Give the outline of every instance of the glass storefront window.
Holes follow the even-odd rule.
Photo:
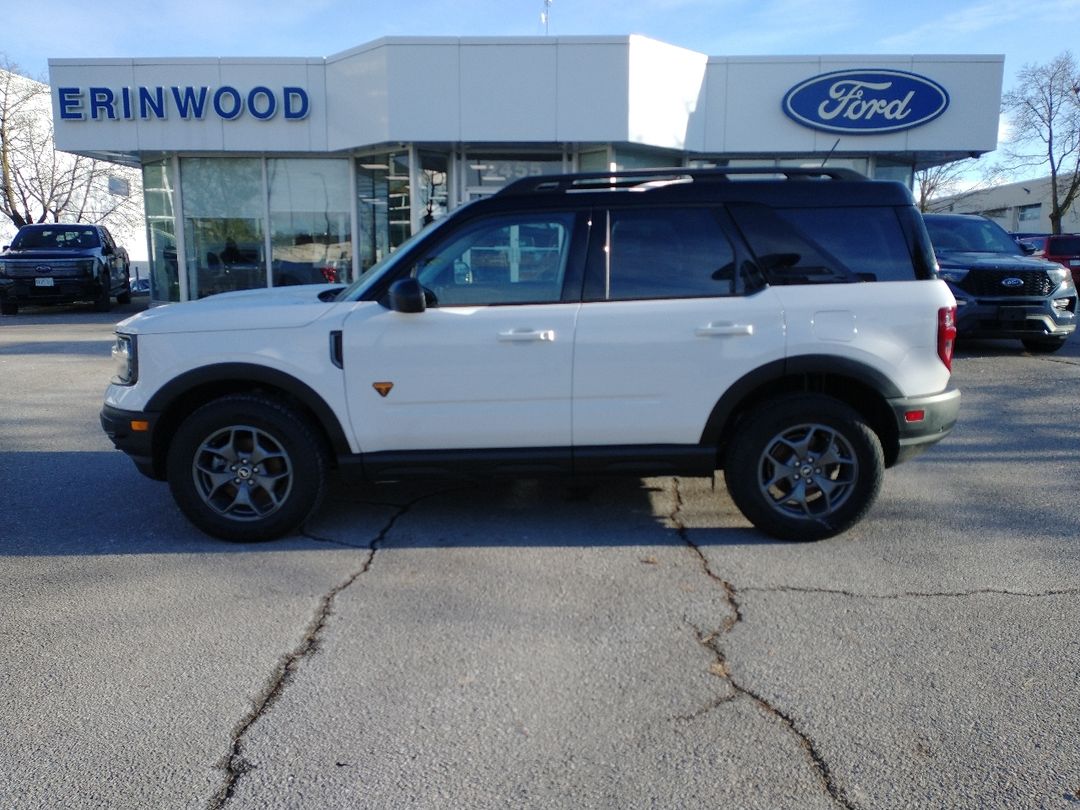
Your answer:
[[[276,286],[310,283],[347,282],[351,280],[352,245],[349,203],[348,162],[343,160],[294,158],[267,160],[267,177],[269,185],[272,283]]]
[[[171,164],[163,161],[143,165],[143,187],[150,269],[151,300],[159,302],[175,302],[180,300],[173,194],[176,179],[171,176]]]
[[[219,292],[262,287],[268,285],[264,252],[264,201],[261,158],[182,158],[181,162],[186,258],[190,298],[199,298]]]
[[[682,155],[661,150],[652,150],[616,147],[614,159],[617,170],[622,171],[651,168],[664,168],[682,165]]]
[[[578,156],[578,170],[582,172],[594,172],[609,171],[610,165],[609,149],[605,148],[597,150],[581,151]]]
[[[914,168],[911,162],[899,162],[878,157],[874,163],[874,179],[899,181],[909,188],[913,188],[914,180]]]
[[[418,203],[422,211],[420,222],[422,227],[443,218],[449,212],[448,178],[448,156],[444,153],[419,151],[420,170],[419,177],[420,183],[417,191]]]
[[[562,155],[546,154],[521,155],[469,154],[465,161],[465,183],[468,199],[487,196],[513,181],[527,177],[563,173],[564,167]]]
[[[411,235],[408,153],[402,152],[365,156],[357,160],[356,169],[358,228],[357,237],[361,273],[384,258]]]

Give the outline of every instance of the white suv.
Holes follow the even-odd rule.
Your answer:
[[[151,478],[167,480],[182,511],[204,532],[235,541],[264,539],[292,531],[318,507],[330,469],[376,481],[430,476],[586,477],[607,474],[709,476],[722,469],[732,499],[755,526],[777,537],[812,541],[845,530],[867,513],[880,488],[885,469],[946,436],[956,420],[961,395],[949,385],[956,301],[940,279],[923,223],[905,187],[837,170],[770,170],[671,170],[537,177],[520,181],[431,225],[349,286],[318,285],[228,293],[142,312],[118,325],[114,353],[119,364],[100,417],[108,436]]]

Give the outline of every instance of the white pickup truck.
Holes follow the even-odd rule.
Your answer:
[[[906,188],[842,170],[675,170],[532,177],[454,211],[348,285],[317,285],[233,292],[145,311],[118,324],[114,352],[118,365],[100,416],[105,431],[148,477],[167,481],[181,510],[206,533],[232,540],[266,539],[294,530],[318,507],[330,472],[378,481],[409,477],[488,476],[591,478],[604,474],[710,476],[721,470],[733,500],[755,527],[778,537],[809,541],[842,532],[866,515],[878,494],[886,468],[941,440],[956,422],[961,394],[950,385],[956,302],[937,270],[925,228]]]

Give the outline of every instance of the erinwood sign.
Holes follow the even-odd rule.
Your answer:
[[[784,96],[783,109],[788,116],[804,126],[831,132],[861,135],[895,132],[923,125],[942,115],[949,106],[949,95],[943,87],[929,78],[905,71],[885,69],[861,69],[830,72],[806,80],[790,89]]]
[[[309,116],[310,100],[306,89],[296,86],[273,88],[259,85],[246,90],[226,85],[215,88],[204,86],[144,86],[115,88],[94,86],[89,87],[61,86],[56,89],[60,120],[163,120],[175,117],[184,120],[202,120],[210,115],[225,120],[235,120],[246,115],[256,120],[267,121],[280,115],[286,120],[303,120]]]

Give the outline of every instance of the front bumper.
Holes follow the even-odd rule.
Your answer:
[[[898,427],[898,452],[895,464],[913,457],[948,435],[956,423],[960,409],[961,393],[958,389],[950,388],[935,395],[889,399]]]
[[[1067,302],[1063,309],[1054,308],[1052,299],[1008,298],[976,298],[960,293],[957,298],[957,327],[959,336],[981,338],[1017,338],[1066,337],[1076,330],[1077,295],[1059,297]]]
[[[153,449],[153,437],[159,414],[147,412],[137,412],[122,410],[106,404],[99,415],[102,427],[116,448],[127,454],[141,473],[154,480],[164,480],[164,471],[159,465],[155,465]]]
[[[101,286],[95,278],[52,278],[52,286],[37,286],[35,278],[14,278],[0,279],[0,300],[30,305],[37,304],[50,304],[97,300],[101,293]]]

